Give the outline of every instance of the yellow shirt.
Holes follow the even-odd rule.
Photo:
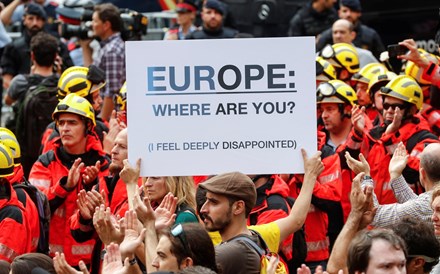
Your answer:
[[[275,222],[270,222],[272,223],[250,226],[248,226],[248,229],[256,231],[259,233],[266,243],[270,251],[273,252],[277,253],[279,248],[280,238],[280,230],[278,226]],[[220,235],[218,231],[214,231],[216,232],[208,232],[214,245],[215,246],[221,243],[222,240]]]

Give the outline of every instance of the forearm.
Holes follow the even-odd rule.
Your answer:
[[[158,270],[152,266],[153,259],[155,258],[156,254],[156,249],[158,242],[157,236],[155,228],[155,222],[153,221],[147,221],[147,222],[143,224],[146,229],[145,244],[145,265],[147,269],[147,273],[150,273]]]
[[[337,273],[342,268],[346,274],[348,248],[352,240],[358,231],[360,221],[362,217],[362,213],[352,211],[349,216],[344,226],[336,240],[327,265],[327,272],[332,273]]]
[[[307,216],[309,207],[310,207],[313,190],[317,177],[316,175],[305,174],[304,179],[300,193],[293,206],[290,213],[286,218],[280,219],[276,221],[280,229],[280,240],[282,241],[289,235],[300,229],[304,223]]]
[[[11,23],[11,19],[14,12],[17,7],[21,4],[21,0],[14,0],[2,10],[0,14],[0,18],[2,22],[4,25],[8,25]]]

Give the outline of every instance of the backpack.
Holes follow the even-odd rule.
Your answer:
[[[38,84],[30,87],[26,93],[23,101],[18,112],[16,131],[16,135],[20,145],[25,175],[26,177],[36,159],[37,160],[40,153],[40,149],[42,136],[46,128],[52,121],[52,114],[59,101],[57,98],[57,77],[50,77],[46,78]]]
[[[17,120],[19,111],[23,103],[24,99],[25,96],[30,87],[38,85],[42,80],[42,76],[38,75],[36,75],[22,74],[26,81],[26,85],[25,85],[19,90],[24,92],[19,96],[12,106],[12,115],[6,119],[5,123],[5,127],[6,127],[16,134]]]
[[[305,261],[307,254],[307,246],[305,234],[304,225],[298,231],[294,232],[293,236],[292,247],[292,258],[288,261],[283,252],[279,252],[279,254],[286,263],[290,273],[296,273],[296,269],[306,262]],[[283,199],[288,205],[288,212],[290,215],[290,211],[293,206],[295,202],[295,199],[291,197],[286,197],[286,198],[278,194],[274,194],[267,196],[268,203],[272,199]],[[250,217],[250,224],[254,226],[257,222],[257,218],[258,218],[257,214],[251,214]],[[260,214],[266,210],[261,210],[263,211],[257,212]]]
[[[47,254],[49,254],[49,228],[51,213],[49,203],[47,196],[36,187],[31,185],[23,176],[24,182],[20,184],[15,184],[13,187],[15,190],[20,189],[24,190],[29,196],[37,208],[39,217],[40,235],[38,243],[37,252]],[[19,198],[20,202],[22,200]]]
[[[266,274],[267,272],[267,267],[269,263],[270,259],[272,255],[266,244],[264,240],[259,233],[253,230],[251,230],[252,234],[257,235],[262,246],[263,247],[261,247],[251,239],[245,236],[239,236],[232,239],[229,241],[241,241],[243,242],[254,249],[260,257],[260,274]],[[286,269],[284,264],[280,261],[279,260],[276,268],[275,273],[276,274],[285,274],[289,273]]]

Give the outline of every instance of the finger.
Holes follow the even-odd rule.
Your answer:
[[[352,189],[355,189],[356,191],[360,191],[361,188],[360,183],[362,179],[363,178],[365,173],[363,172],[361,172],[353,179],[352,184]]]
[[[306,162],[308,158],[307,152],[302,148],[301,149],[302,157],[304,162]]]
[[[359,155],[359,157],[360,159],[363,164],[368,164],[367,160],[365,158],[361,152]]]
[[[95,165],[95,168],[99,171],[101,167],[101,164],[99,160],[98,160]]]
[[[81,260],[79,262],[79,267],[80,271],[84,274],[89,274],[89,272],[85,263]]]
[[[140,170],[141,162],[141,158],[138,158],[136,162],[137,171],[138,170]]]

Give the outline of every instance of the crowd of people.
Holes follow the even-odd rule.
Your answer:
[[[406,50],[395,57],[403,63],[398,72],[390,63],[392,53],[386,51],[377,33],[360,22],[361,8],[359,0],[340,0],[338,12],[334,10],[335,0],[313,0],[292,18],[289,32],[291,36],[312,35],[316,37],[316,102],[317,122],[318,151],[312,155],[303,150],[304,174],[245,174],[237,172],[191,176],[140,177],[140,161],[128,163],[127,90],[125,80],[125,45],[121,35],[123,25],[118,8],[111,4],[98,4],[93,9],[92,30],[100,40],[100,48],[95,53],[89,39],[79,41],[83,59],[82,65],[74,65],[65,44],[51,28],[54,6],[43,1],[14,0],[0,13],[1,27],[22,18],[23,36],[15,41],[3,41],[0,28],[0,42],[4,42],[1,58],[5,103],[14,107],[14,116],[0,131],[0,273],[222,273],[226,274],[281,273],[440,273],[440,75],[440,56],[419,49],[411,38],[398,43]],[[177,2],[177,27],[169,30],[164,39],[201,39],[250,37],[231,28],[227,6],[217,0],[203,1],[200,28],[195,25],[197,5],[191,0]],[[435,39],[440,44],[440,30]]]

